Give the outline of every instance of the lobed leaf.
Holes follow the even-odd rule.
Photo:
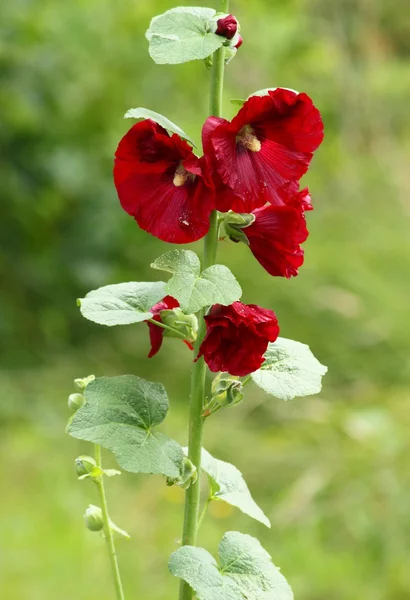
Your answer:
[[[273,564],[270,556],[263,548],[258,540],[248,535],[237,532],[226,532],[219,546],[219,564],[205,549],[191,546],[183,546],[171,555],[169,563],[169,568],[172,574],[185,580],[194,590],[198,600],[293,600],[293,593],[285,578]]]
[[[110,326],[137,323],[152,318],[153,314],[149,312],[150,308],[164,298],[166,295],[164,282],[130,282],[105,286],[88,293],[85,298],[76,300],[81,312],[84,317],[96,323]]]
[[[149,382],[133,375],[97,378],[87,386],[85,393],[86,403],[77,411],[68,427],[68,433],[75,438],[95,443],[113,452],[119,465],[125,470],[136,473],[162,474],[168,477],[177,477],[182,466],[183,452],[179,444],[162,433],[153,431],[154,427],[162,423],[168,411],[169,406],[167,394],[162,384]]]
[[[149,52],[154,61],[158,64],[178,64],[199,59],[204,59],[212,54],[223,45],[225,38],[209,31],[209,21],[216,13],[214,9],[195,7],[179,7],[170,10],[152,19],[150,26],[146,33],[146,37],[149,42]]]
[[[166,293],[172,296],[178,300],[182,310],[188,314],[196,313],[202,308],[216,304],[228,305],[238,300],[241,296],[242,290],[234,276],[226,266],[220,265],[214,265],[206,269],[201,273],[200,261],[195,253],[191,251],[176,249],[166,253],[153,262],[150,267],[172,273],[173,275],[166,285]]]
[[[270,343],[265,354],[265,361],[260,369],[251,374],[253,381],[262,389],[268,393],[282,400],[289,400],[299,396],[306,396],[316,394],[321,391],[321,380],[327,371],[327,367],[321,364],[314,356],[310,350],[309,346],[295,341],[279,337],[274,343]]]
[[[214,498],[222,500],[238,508],[247,515],[269,527],[271,526],[269,520],[253,499],[246,483],[240,471],[234,465],[215,458],[208,452],[202,448],[201,463],[202,470],[206,472],[211,481],[211,486]]]
[[[157,123],[169,132],[174,133],[178,135],[183,139],[189,142],[193,147],[195,144],[191,138],[180,128],[175,124],[159,113],[140,107],[137,108],[129,109],[124,116],[124,118],[146,119],[150,119]]]

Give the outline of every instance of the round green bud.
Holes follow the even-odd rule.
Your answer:
[[[88,529],[92,531],[101,531],[104,525],[102,512],[100,508],[94,505],[89,505],[85,512],[84,517],[85,524]]]
[[[76,472],[79,477],[85,475],[90,474],[97,465],[95,459],[90,456],[84,455],[76,458],[75,463]]]
[[[85,402],[85,398],[83,394],[77,393],[72,393],[68,398],[68,405],[69,409],[73,412],[75,412],[81,408],[84,404]]]

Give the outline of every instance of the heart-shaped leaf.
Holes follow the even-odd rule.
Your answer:
[[[186,133],[180,128],[175,124],[159,113],[140,107],[134,108],[128,110],[124,116],[124,118],[146,119],[150,119],[160,125],[169,132],[178,134],[181,138],[189,142],[192,146],[196,146],[195,145],[192,139],[188,137]]]
[[[215,10],[209,8],[189,7],[179,7],[167,11],[160,15],[153,18],[146,34],[149,44],[149,52],[154,61],[158,64],[178,64],[198,59],[205,59],[223,45],[225,38],[210,31],[209,24],[211,19],[215,14]]]
[[[224,501],[238,508],[244,513],[270,528],[270,521],[255,502],[252,497],[248,487],[240,471],[234,465],[215,458],[203,448],[202,450],[201,467],[207,474],[211,481],[211,488],[213,491],[213,497]]]
[[[288,583],[277,567],[272,564],[270,555],[263,549],[258,540],[250,536],[237,532],[226,532],[219,546],[219,564],[205,549],[191,546],[183,546],[171,555],[169,563],[169,568],[172,574],[185,580],[194,590],[198,600],[293,600],[293,593]]]
[[[85,388],[85,405],[76,412],[67,432],[76,438],[96,443],[113,452],[119,464],[124,470],[137,473],[161,474],[173,478],[178,476],[182,465],[183,453],[181,446],[164,434],[153,430],[155,426],[160,424],[165,419],[169,406],[167,395],[163,384],[146,381],[134,375],[125,375],[121,376],[97,378]]]
[[[172,273],[173,275],[166,285],[166,294],[171,295],[179,301],[181,308],[185,313],[190,314],[198,312],[201,308],[215,304],[228,305],[236,301],[241,297],[242,291],[237,281],[229,269],[222,265],[214,265],[206,269],[201,274],[200,260],[194,252],[185,250],[171,250],[157,259],[151,266],[154,268]]]
[[[291,340],[279,337],[274,343],[270,343],[265,354],[265,361],[260,369],[251,374],[252,379],[259,387],[268,393],[282,400],[289,400],[299,396],[306,396],[319,393],[321,389],[321,380],[327,371],[327,367],[321,364],[314,356],[307,345]]]
[[[82,315],[89,320],[101,324],[109,326],[130,324],[147,320],[154,316],[149,311],[150,308],[164,298],[166,295],[164,282],[130,282],[105,286],[88,293],[85,298],[78,299],[77,303],[80,307]]]

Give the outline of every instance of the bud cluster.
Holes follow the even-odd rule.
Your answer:
[[[210,22],[210,30],[217,35],[225,37],[226,41],[224,45],[226,46],[225,57],[225,62],[229,63],[236,54],[237,51],[243,43],[243,40],[239,33],[240,27],[238,20],[231,14],[217,13]]]

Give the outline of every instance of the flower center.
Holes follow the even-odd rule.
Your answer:
[[[173,180],[173,184],[177,187],[181,187],[185,184],[187,180],[189,175],[185,168],[184,168],[182,164],[180,164],[177,168],[175,172]]]
[[[244,148],[253,152],[259,152],[261,149],[261,141],[257,138],[253,129],[250,125],[245,125],[238,133],[236,137],[236,142],[242,145]]]

